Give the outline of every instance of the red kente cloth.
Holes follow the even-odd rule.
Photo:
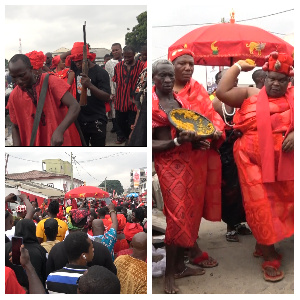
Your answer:
[[[212,149],[204,151],[199,150],[192,152],[194,163],[198,165],[201,160],[201,166],[197,167],[202,170],[201,179],[204,183],[203,189],[205,190],[204,211],[205,212],[203,217],[211,221],[220,221],[221,207],[221,162],[219,153]],[[204,87],[197,81],[192,78],[179,93],[177,94],[190,104],[192,110],[197,112],[208,118],[214,125],[216,130],[224,132],[217,142],[217,147],[220,147],[226,138],[225,129],[224,131],[225,123],[221,117],[214,109],[208,94]]]
[[[51,138],[54,131],[63,120],[66,114],[65,106],[61,104],[61,99],[65,93],[69,90],[70,86],[63,81],[50,74],[48,88],[42,114],[35,141],[34,146],[50,146]],[[20,87],[16,86],[10,95],[7,107],[8,108],[11,121],[18,126],[21,140],[21,146],[28,146],[30,142],[31,133],[33,125],[36,108],[34,101],[38,101],[43,83],[46,73],[43,73],[37,83],[32,87],[34,92],[35,98],[31,97],[28,92],[22,91]],[[81,143],[79,135],[74,123],[64,132],[64,142],[62,146],[81,146]]]
[[[264,183],[262,177],[262,167],[257,126],[257,112],[258,94],[245,100],[239,110],[234,117],[235,128],[239,130],[244,134],[235,142],[234,149],[234,156],[239,172],[239,176],[243,197],[246,216],[247,221],[258,243],[265,245],[271,245],[278,242],[283,239],[291,236],[294,232],[294,180],[278,181],[279,170],[278,166],[282,147],[282,143],[284,139],[283,134],[292,129],[293,119],[293,110],[286,97],[274,98],[269,98],[269,103],[270,119],[272,131],[275,173],[275,181]]]
[[[221,221],[221,199],[220,188],[221,178],[213,176],[212,168],[216,170],[220,169],[220,160],[214,159],[212,160],[207,151],[197,150],[192,150],[192,143],[185,143],[180,146],[154,154],[154,159],[155,167],[159,180],[164,202],[164,213],[166,217],[167,225],[165,236],[165,244],[173,244],[182,247],[192,247],[197,239],[200,222],[202,217],[214,221]],[[159,109],[159,100],[155,92],[155,87],[153,87],[152,96],[152,128],[167,126],[171,128],[172,139],[176,137],[176,129],[170,123],[167,116],[163,111]],[[174,93],[174,98],[180,103],[183,108],[190,108],[189,103],[178,96]],[[208,188],[215,186],[216,182],[220,182],[218,188]],[[210,198],[205,196],[210,189],[210,194]],[[219,195],[217,198],[214,193]],[[218,199],[216,203],[214,199]],[[214,153],[218,156],[217,152]]]

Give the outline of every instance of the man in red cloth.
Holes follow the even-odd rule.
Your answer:
[[[279,281],[284,277],[284,273],[279,270],[282,257],[275,249],[274,244],[293,235],[294,231],[294,105],[294,87],[288,88],[289,77],[293,75],[293,58],[283,53],[272,52],[267,58],[267,63],[262,67],[267,73],[265,85],[261,90],[249,87],[241,88],[234,88],[234,82],[241,71],[250,71],[255,67],[242,60],[234,64],[225,74],[220,81],[217,91],[217,97],[226,104],[235,107],[240,107],[234,118],[235,128],[241,131],[242,135],[234,144],[234,156],[239,172],[239,177],[243,195],[246,218],[256,240],[254,256],[265,258],[262,266],[264,273],[264,279],[270,281]]]
[[[199,268],[193,269],[185,266],[184,259],[184,252],[186,248],[192,249],[196,242],[200,223],[202,216],[207,215],[212,217],[215,213],[215,218],[220,220],[221,216],[220,207],[221,203],[214,203],[206,208],[204,205],[204,192],[202,178],[206,173],[207,162],[203,159],[203,168],[201,160],[196,162],[194,152],[203,152],[205,160],[205,151],[193,149],[192,143],[199,143],[202,137],[196,136],[194,132],[184,131],[178,133],[175,127],[169,122],[167,114],[173,109],[181,107],[190,109],[190,104],[173,92],[175,77],[174,67],[171,62],[167,60],[162,61],[157,61],[152,65],[152,69],[153,80],[155,84],[152,91],[152,147],[154,154],[154,159],[155,167],[159,180],[164,202],[164,213],[166,217],[167,226],[165,235],[166,253],[165,293],[177,293],[179,290],[175,283],[174,279],[188,276],[204,274],[204,270]],[[206,253],[205,259],[202,262],[206,261],[206,266],[213,266],[217,264],[211,261]],[[210,208],[217,209],[216,213],[212,212]]]
[[[194,164],[198,167],[198,175],[200,180],[201,192],[200,198],[203,203],[203,208],[199,212],[203,218],[212,221],[221,221],[221,161],[218,149],[225,139],[224,124],[223,120],[214,109],[208,94],[204,87],[198,82],[192,78],[194,70],[194,54],[189,48],[184,48],[169,52],[169,60],[173,63],[175,71],[175,82],[173,90],[179,96],[188,102],[192,110],[201,114],[208,118],[214,125],[216,129],[214,140],[209,139],[201,140],[193,144],[195,150],[197,148],[201,150],[191,152]],[[202,252],[196,241],[194,247],[190,249],[189,254],[190,263],[204,267],[213,267],[217,265],[217,261],[208,256],[207,252]]]
[[[80,138],[77,129],[73,123],[79,114],[80,108],[76,101],[68,91],[70,86],[52,75],[50,75],[46,97],[35,141],[33,146],[81,146]],[[17,85],[12,92],[7,105],[12,123],[13,146],[29,146],[34,119],[42,86],[46,73],[34,75],[33,68],[39,67],[36,65],[32,66],[30,60],[26,55],[20,54],[15,54],[9,62],[9,71],[13,80]],[[68,107],[67,114],[65,107]]]

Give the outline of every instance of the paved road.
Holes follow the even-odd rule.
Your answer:
[[[275,245],[278,251],[283,254],[282,266],[281,268],[285,273],[285,277],[281,282],[273,283],[264,281],[261,269],[262,258],[254,258],[252,254],[254,249],[255,241],[254,236],[239,236],[241,242],[227,242],[225,238],[226,230],[226,224],[222,222],[210,222],[202,219],[199,232],[198,244],[203,251],[207,251],[209,255],[218,260],[219,264],[216,268],[206,269],[206,273],[200,276],[188,277],[176,280],[176,283],[180,289],[180,294],[294,294],[294,236]],[[161,228],[166,228],[165,219],[161,211],[154,210],[152,216],[152,225]],[[163,277],[158,278],[152,278],[152,294],[164,294]]]
[[[109,147],[120,147],[125,146],[125,143],[121,144],[116,144],[116,133],[112,133],[110,132],[112,128],[112,122],[108,122],[107,127],[106,146]],[[11,123],[9,117],[10,116],[6,116],[5,121],[5,146],[12,146],[11,125]]]

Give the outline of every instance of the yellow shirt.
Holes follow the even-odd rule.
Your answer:
[[[147,294],[147,263],[141,260],[134,258],[129,255],[122,255],[117,257],[114,263],[115,263],[117,270],[117,276],[120,281],[121,287],[121,294]]]
[[[57,218],[54,218],[57,220],[58,224],[58,233],[56,239],[60,241],[63,241],[65,237],[65,235],[68,229],[68,227],[67,223]],[[50,219],[48,218],[46,219],[44,219],[39,222],[36,227],[36,236],[39,238],[43,238],[43,242],[45,242],[47,240],[44,229],[44,224],[47,219]]]

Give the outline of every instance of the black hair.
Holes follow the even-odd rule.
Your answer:
[[[255,71],[254,71],[252,75],[252,77],[253,81],[257,84],[260,78],[265,78],[267,74],[264,70],[260,69],[259,69]]]
[[[47,238],[49,241],[53,241],[55,240],[58,233],[58,223],[56,219],[50,218],[45,221],[44,226],[45,234]]]
[[[104,58],[109,57],[110,57],[110,54],[106,54],[105,53]]]
[[[57,215],[59,212],[59,204],[57,200],[52,200],[54,201],[51,201],[48,207],[48,212],[53,215]]]
[[[130,45],[128,45],[123,48],[123,52],[128,52],[132,51],[134,55],[136,52],[136,51],[134,47]]]
[[[120,43],[114,43],[113,42],[112,47],[115,46],[119,46],[121,49],[122,51],[122,47]]]
[[[14,63],[18,61],[18,60],[22,60],[23,62],[26,66],[26,67],[31,68],[32,66],[30,60],[26,55],[22,54],[16,54],[10,59],[9,63]]]
[[[88,253],[90,244],[89,245],[88,239],[88,235],[85,233],[81,231],[77,231],[70,234],[65,238],[64,242],[64,246],[68,259],[69,263],[74,261],[78,259],[82,253]]]
[[[87,294],[120,294],[121,287],[120,282],[117,276],[105,267],[97,265],[89,267],[86,274],[82,275],[79,280],[78,287],[80,293]]]
[[[107,209],[104,207],[100,208],[99,207],[98,212],[99,216],[105,216],[107,213]]]
[[[144,209],[142,207],[138,207],[140,208],[133,209],[133,211],[135,214],[135,218],[141,223],[143,222],[144,218]]]
[[[215,80],[216,82],[219,78],[222,72],[223,71],[219,71],[215,76]]]

